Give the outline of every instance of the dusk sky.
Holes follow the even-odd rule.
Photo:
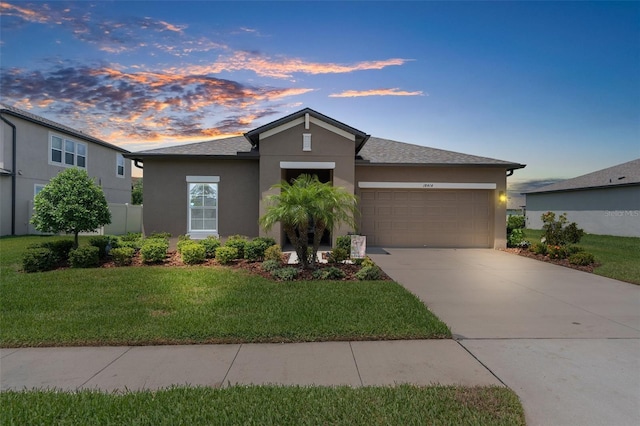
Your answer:
[[[640,2],[469,2],[228,2],[120,1],[30,2],[1,2],[1,101],[81,130],[132,151],[240,134],[307,106],[374,136],[528,164],[508,179],[512,190],[527,181],[569,178],[640,158]]]

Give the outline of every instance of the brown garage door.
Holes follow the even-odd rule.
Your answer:
[[[362,219],[361,233],[367,236],[367,245],[399,247],[493,247],[492,231],[491,190],[440,190],[386,189],[361,189],[360,204]]]

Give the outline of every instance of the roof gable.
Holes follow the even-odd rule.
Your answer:
[[[277,120],[257,128],[244,134],[245,138],[250,142],[253,147],[259,150],[259,144],[261,140],[278,133],[303,123],[312,123],[324,128],[355,142],[355,152],[358,153],[362,148],[370,136],[361,131],[329,117],[309,108],[306,108]]]
[[[579,190],[634,185],[640,185],[640,158],[625,163],[559,182],[524,193],[527,194],[544,193],[549,192]]]

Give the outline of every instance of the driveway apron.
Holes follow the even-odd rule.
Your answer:
[[[640,286],[626,283],[494,250],[480,249],[385,249],[387,254],[371,254],[372,259],[390,276],[416,295],[437,315],[449,325],[457,341],[521,397],[528,425],[640,425]]]

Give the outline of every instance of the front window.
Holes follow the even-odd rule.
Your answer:
[[[83,143],[77,142],[55,135],[51,135],[50,140],[50,164],[65,166],[76,166],[80,168],[86,168],[87,154],[87,145]]]
[[[124,158],[122,154],[117,154],[116,171],[117,176],[120,177],[124,177],[125,175],[125,162]]]
[[[44,189],[45,185],[41,184],[35,184],[34,187],[34,197]]]
[[[189,232],[204,232],[217,233],[218,229],[218,225],[217,221],[218,215],[218,183],[189,183]]]

